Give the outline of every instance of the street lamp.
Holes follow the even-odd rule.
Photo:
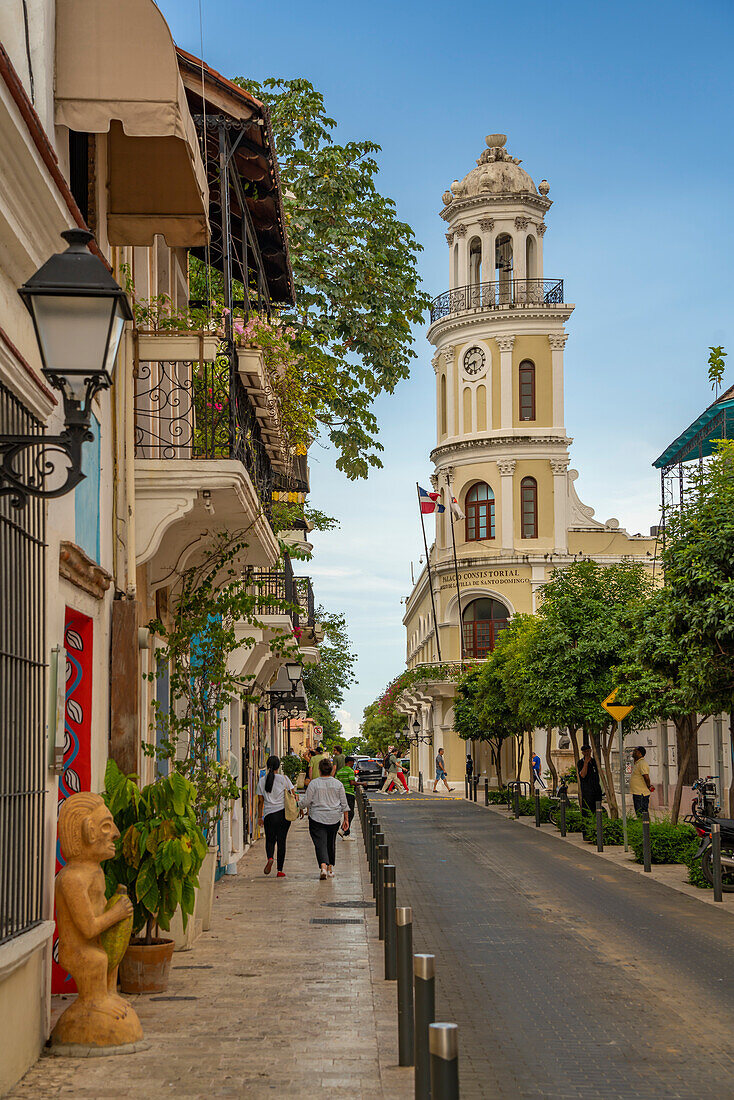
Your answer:
[[[59,436],[0,434],[0,495],[10,495],[14,508],[24,507],[29,496],[44,498],[59,497],[72,490],[85,476],[81,471],[82,443],[93,438],[90,429],[92,400],[99,390],[110,386],[125,322],[134,319],[127,297],[100,259],[86,249],[94,235],[85,230],[72,228],[60,234],[69,245],[64,252],[54,255],[17,291],[31,315],[41,356],[43,373],[51,385],[62,393],[65,425]],[[47,486],[48,477],[56,472],[58,459],[63,457],[68,463],[65,480],[62,485]]]
[[[420,732],[420,724],[417,719],[412,723],[412,728],[413,734],[416,740],[418,739]]]
[[[302,676],[302,666],[297,662],[286,662],[285,666],[286,674],[291,684],[294,695],[299,682]]]

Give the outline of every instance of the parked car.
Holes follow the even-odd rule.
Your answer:
[[[383,781],[382,768],[382,761],[378,759],[367,757],[359,757],[355,762],[354,768],[356,776],[362,786],[366,789],[371,787],[376,788],[382,785]]]

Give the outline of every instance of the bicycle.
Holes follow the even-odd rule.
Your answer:
[[[570,804],[568,797],[568,781],[561,781],[556,794],[548,796],[551,803],[548,816],[550,821],[560,830],[560,824],[561,802],[565,804],[567,811]]]

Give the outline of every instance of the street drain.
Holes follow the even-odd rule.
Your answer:
[[[372,902],[361,900],[355,900],[353,901],[335,901],[327,903],[322,903],[322,906],[334,908],[374,908],[374,902]]]
[[[311,924],[326,925],[363,925],[363,918],[312,918],[310,921]]]
[[[171,996],[164,996],[152,997],[150,1001],[194,1001],[199,998],[195,996],[169,995]]]

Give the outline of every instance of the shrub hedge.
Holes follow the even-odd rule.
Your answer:
[[[691,825],[684,823],[674,825],[669,822],[652,822],[650,828],[651,850],[651,861],[658,864],[685,863],[691,847],[696,845],[697,834]],[[641,823],[635,821],[635,833],[630,835],[630,842],[638,863],[643,863],[643,844]]]

